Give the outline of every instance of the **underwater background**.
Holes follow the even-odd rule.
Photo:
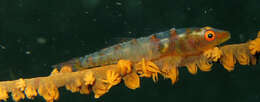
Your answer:
[[[20,78],[29,78],[49,75],[52,70],[51,65],[57,64],[67,60],[94,52],[98,50],[129,39],[147,36],[154,33],[164,31],[174,27],[176,28],[199,27],[209,26],[230,31],[232,38],[225,44],[240,43],[245,42],[256,37],[257,30],[260,30],[260,0],[0,0],[0,80],[14,80]],[[244,66],[236,65],[235,70],[230,72],[224,69],[222,65],[215,63],[211,72],[200,72],[196,75],[190,75],[186,68],[181,68],[180,73],[179,80],[175,85],[171,85],[171,80],[165,80],[160,76],[159,83],[153,83],[152,79],[143,78],[141,81],[141,87],[135,90],[131,90],[125,87],[122,83],[110,89],[110,92],[98,99],[94,99],[93,94],[87,95],[82,95],[78,93],[72,93],[60,87],[60,99],[56,102],[156,102],[260,102],[260,63],[255,66]],[[25,102],[43,102],[43,97],[36,97],[36,100],[22,100]],[[12,102],[12,99],[7,100]]]

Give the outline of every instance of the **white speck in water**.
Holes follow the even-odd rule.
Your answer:
[[[1,50],[2,49],[6,49],[6,47],[2,45],[0,45]]]
[[[116,5],[121,6],[123,4],[120,2],[116,2]]]
[[[94,22],[98,21],[96,20],[98,19],[93,19]]]
[[[192,9],[189,7],[186,9],[189,11]]]
[[[87,11],[85,11],[84,14],[89,14],[89,12]]]
[[[31,55],[31,51],[26,51],[25,54],[29,55],[30,53]]]
[[[213,11],[213,8],[209,8],[209,11]]]
[[[207,14],[209,12],[206,10],[204,10],[204,13]]]
[[[243,34],[239,34],[239,37],[241,41],[244,41],[244,35]]]
[[[22,40],[21,39],[17,39],[17,43],[21,43]]]
[[[23,7],[23,4],[21,3],[17,5],[20,7]]]
[[[36,20],[39,22],[42,20],[39,18]]]
[[[24,1],[20,0],[19,1],[18,7],[23,7],[23,2]]]
[[[207,14],[213,11],[215,9],[211,8],[208,8],[202,11],[204,12],[202,13]]]
[[[23,7],[23,0],[18,0],[18,3],[19,1],[18,7]]]
[[[41,37],[40,37],[36,39],[37,43],[41,44],[45,44],[47,41],[45,38]]]
[[[126,21],[124,21],[123,24],[125,24],[125,25],[129,23]]]

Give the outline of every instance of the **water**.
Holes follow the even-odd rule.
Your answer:
[[[179,28],[188,27],[197,27],[210,26],[230,31],[232,35],[231,39],[225,44],[245,42],[256,37],[256,33],[260,27],[260,1],[258,0],[154,0],[65,0],[61,1],[49,0],[0,0],[0,80],[13,80],[20,77],[27,78],[48,75],[52,70],[50,66],[70,59],[90,53],[118,42],[110,39],[121,37],[124,38],[133,38],[150,35],[152,33],[163,31],[173,27]],[[58,102],[78,102],[82,101],[101,102],[141,102],[145,101],[154,102],[259,102],[260,90],[260,73],[259,64],[255,66],[243,66],[237,65],[235,70],[229,73],[220,65],[216,63],[212,72],[200,72],[194,76],[189,74],[186,69],[182,69],[180,75],[180,79],[175,85],[171,85],[169,80],[160,79],[158,83],[154,84],[151,79],[142,79],[141,84],[141,88],[133,91],[126,88],[123,84],[113,87],[108,94],[96,100],[93,98],[93,94],[87,96],[73,93],[61,89],[61,95]],[[37,98],[34,102],[43,101],[42,98]]]

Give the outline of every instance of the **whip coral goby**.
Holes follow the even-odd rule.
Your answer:
[[[93,91],[96,99],[109,91],[111,87],[118,84],[123,80],[126,86],[131,89],[135,89],[140,87],[140,77],[152,77],[154,81],[158,81],[158,74],[160,74],[166,78],[170,78],[173,84],[178,80],[178,76],[179,74],[178,69],[183,66],[188,68],[188,71],[192,74],[196,74],[199,68],[202,71],[210,71],[211,67],[214,62],[220,62],[224,68],[231,72],[234,69],[234,65],[238,62],[242,65],[247,65],[256,64],[256,60],[257,54],[260,50],[260,33],[258,33],[258,37],[254,40],[239,44],[233,44],[217,47],[215,46],[224,42],[230,38],[229,32],[209,27],[205,27],[201,28],[173,29],[168,31],[159,33],[146,37],[119,44],[102,50],[98,52],[63,63],[57,65],[57,69],[54,69],[50,76],[27,79],[22,79],[10,81],[4,81],[0,82],[0,100],[6,100],[9,98],[8,93],[10,92],[13,98],[13,100],[18,101],[25,98],[33,99],[34,97],[39,95],[43,97],[46,101],[51,102],[59,98],[58,88],[65,86],[69,90],[72,92],[79,92],[83,94],[88,94]]]

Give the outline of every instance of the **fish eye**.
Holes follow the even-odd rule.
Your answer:
[[[204,36],[207,41],[211,41],[215,40],[215,36],[216,36],[214,31],[210,30],[207,30],[204,35]]]

